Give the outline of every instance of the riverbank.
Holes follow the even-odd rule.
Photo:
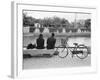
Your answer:
[[[67,37],[65,36],[72,37],[91,37],[91,33],[89,32],[85,32],[81,33],[55,33],[55,36],[58,37]],[[23,36],[28,36],[39,37],[37,36],[41,33],[24,33]],[[49,33],[42,33],[44,37],[48,37],[52,34]]]

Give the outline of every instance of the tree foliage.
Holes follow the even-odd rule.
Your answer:
[[[61,27],[68,28],[80,28],[81,27],[90,29],[91,25],[91,19],[81,20],[80,20],[77,22],[73,22],[69,23],[69,21],[67,19],[58,17],[57,16],[49,17],[45,17],[42,19],[37,19],[30,16],[27,16],[27,14],[23,13],[23,25],[24,27],[29,26],[35,27],[34,26],[35,23],[39,23],[41,26],[46,27],[52,27],[57,28]],[[82,21],[85,23],[84,25],[82,22]]]
[[[87,19],[86,21],[85,19],[85,27],[89,29],[91,28],[91,19]]]

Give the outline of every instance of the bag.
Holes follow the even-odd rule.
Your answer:
[[[60,53],[57,51],[55,51],[53,55],[58,55]]]
[[[28,43],[27,49],[32,49],[36,48],[36,45],[31,43],[29,45]]]

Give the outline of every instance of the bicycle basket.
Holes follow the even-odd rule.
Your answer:
[[[65,39],[61,39],[61,45],[65,46],[67,44],[67,40]]]

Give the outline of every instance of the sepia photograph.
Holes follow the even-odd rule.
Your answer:
[[[57,11],[41,10],[37,10],[23,9],[22,12],[22,18],[23,36],[23,64],[22,62],[23,68],[24,70],[35,69],[56,68],[63,68],[80,67],[91,66],[91,27],[91,13],[83,12]]]

